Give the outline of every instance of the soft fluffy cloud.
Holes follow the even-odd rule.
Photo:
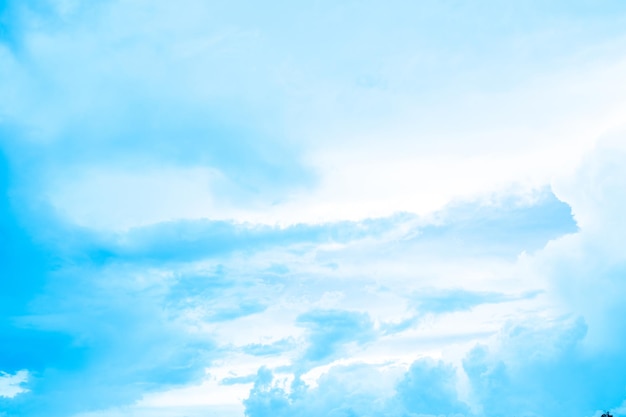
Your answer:
[[[572,204],[573,212],[579,222],[580,230],[552,241],[532,256],[520,258],[518,267],[527,273],[543,276],[553,283],[547,289],[551,299],[561,300],[560,311],[574,314],[569,316],[551,316],[549,309],[526,319],[512,319],[497,334],[468,351],[462,359],[462,364],[434,365],[430,361],[417,360],[404,375],[389,371],[386,364],[359,365],[374,374],[367,381],[379,380],[380,393],[369,396],[348,382],[334,383],[338,373],[348,375],[348,380],[360,381],[361,375],[353,368],[334,365],[327,369],[315,386],[305,386],[294,383],[290,389],[266,371],[260,371],[259,378],[246,403],[248,416],[279,415],[317,415],[321,414],[354,415],[450,415],[505,416],[509,415],[540,416],[563,414],[574,416],[592,416],[604,409],[613,409],[618,416],[625,396],[624,361],[620,352],[623,345],[622,306],[622,277],[623,253],[616,244],[622,229],[622,194],[619,186],[625,177],[621,164],[623,140],[601,140],[596,151],[590,154],[574,176],[560,181],[556,187],[560,196]],[[491,294],[475,294],[454,291],[440,293],[440,297],[429,296],[416,300],[436,310],[440,307],[450,310],[470,308],[475,300],[486,302],[501,301],[507,297]],[[380,375],[387,372],[391,376],[392,390]]]
[[[8,374],[4,372],[0,373],[0,397],[8,398],[12,398],[18,395],[27,391],[23,386],[28,380],[28,372],[24,370],[20,370],[13,374]]]
[[[2,140],[29,173],[23,175],[39,196],[45,196],[70,220],[90,227],[117,228],[188,217],[230,218],[275,223],[351,219],[388,215],[396,211],[429,212],[454,199],[505,188],[514,182],[540,188],[557,172],[574,164],[599,132],[619,122],[624,94],[618,87],[624,64],[617,59],[624,47],[602,28],[620,28],[619,7],[610,3],[592,14],[584,3],[553,8],[534,4],[542,13],[531,13],[524,5],[506,6],[488,2],[475,9],[466,5],[394,2],[394,6],[322,3],[300,7],[268,6],[259,11],[244,1],[224,8],[192,0],[179,7],[163,2],[104,1],[90,6],[77,2],[7,2],[5,8],[10,35],[2,50],[5,98],[0,104],[8,135]],[[521,27],[500,24],[502,17],[521,19]],[[581,58],[572,46],[585,45],[588,54]],[[166,165],[168,176],[155,183]],[[589,54],[600,64],[586,64]],[[121,198],[128,201],[123,207],[115,203]],[[529,69],[545,69],[541,76]],[[409,15],[423,24],[407,21]]]
[[[261,369],[249,397],[245,402],[247,415],[253,417],[270,415],[407,416],[506,416],[512,413],[525,416],[545,416],[563,413],[573,416],[591,416],[599,409],[617,408],[623,400],[626,381],[622,371],[625,363],[618,354],[606,355],[587,355],[581,347],[587,328],[582,320],[562,320],[540,324],[534,321],[507,326],[493,341],[492,347],[478,345],[467,354],[461,367],[428,359],[416,360],[405,373],[385,365],[365,364],[333,367],[318,379],[315,387],[308,386],[297,378],[289,385],[266,369]]]
[[[303,382],[296,378],[289,387],[282,387],[279,380],[274,379],[270,371],[263,368],[259,370],[255,384],[248,399],[244,403],[246,407],[246,415],[251,417],[296,415],[305,416],[327,415],[332,416],[396,416],[417,415],[460,416],[468,411],[467,406],[459,400],[456,388],[455,368],[432,360],[420,360],[413,363],[410,368],[404,375],[399,377],[397,370],[382,369],[369,365],[336,366],[319,378],[317,386],[313,388],[306,386]]]
[[[623,312],[622,298],[626,290],[622,278],[625,272],[626,254],[619,243],[625,229],[623,210],[626,204],[623,194],[623,188],[626,183],[626,173],[621,162],[625,156],[623,132],[619,132],[601,140],[594,151],[588,155],[575,175],[569,178],[562,178],[555,186],[557,194],[571,203],[574,216],[581,227],[581,232],[568,238],[558,240],[546,248],[544,256],[539,259],[539,272],[550,277],[556,294],[568,308],[584,316],[589,324],[589,344],[604,350],[618,349],[624,344],[622,322],[617,319]]]
[[[1,406],[8,416],[182,414],[187,404],[236,414],[245,395],[248,415],[501,415],[512,408],[529,417],[565,410],[572,416],[590,415],[594,409],[619,405],[624,385],[620,374],[604,377],[612,367],[621,371],[622,316],[623,148],[620,137],[588,154],[578,175],[565,173],[587,152],[599,133],[624,121],[623,4],[614,1],[591,7],[586,1],[505,5],[489,1],[467,4],[434,2],[263,4],[244,1],[221,5],[192,0],[181,3],[149,2],[0,1],[0,147],[0,371],[15,393],[17,376],[29,374],[21,395],[4,395]],[[583,321],[556,320],[567,312]],[[565,178],[548,188],[557,173]]]
[[[61,414],[132,402],[144,395],[206,380],[205,369],[244,394],[251,374],[263,363],[288,375],[294,371],[308,381],[344,360],[402,363],[451,343],[467,344],[477,336],[457,337],[456,320],[467,320],[475,310],[493,303],[507,305],[520,302],[536,303],[529,295],[432,288],[434,281],[407,282],[393,277],[394,271],[385,272],[385,289],[377,271],[364,272],[375,262],[367,254],[392,244],[399,248],[445,241],[416,216],[400,216],[363,222],[280,228],[205,221],[167,224],[111,235],[99,235],[55,222],[40,242],[49,254],[53,254],[57,268],[44,272],[45,292],[34,295],[21,314],[14,313],[3,335],[23,346],[13,364],[33,371],[32,392],[9,407],[17,413],[36,415],[43,408],[54,407]],[[424,322],[414,321],[389,333],[381,332],[386,324],[416,313],[433,315]],[[484,319],[478,315],[462,331],[484,333]],[[440,230],[455,230],[455,222],[444,214],[437,216]],[[511,219],[523,218],[525,212],[517,207],[509,213]],[[432,337],[429,343],[416,350],[416,340]],[[63,405],[69,395],[79,395],[82,400]],[[486,261],[492,258],[491,250],[478,251]],[[570,226],[558,227],[552,233],[566,233]],[[462,264],[467,257],[460,251],[457,258]],[[49,347],[44,351],[38,350],[39,341]],[[436,247],[429,256],[440,256]],[[491,211],[494,207],[488,203],[483,210]],[[506,204],[497,210],[512,210]]]

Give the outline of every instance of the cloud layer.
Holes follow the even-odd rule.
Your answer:
[[[8,1],[0,2],[0,417],[56,417],[220,415],[229,416],[549,416],[591,417],[606,408],[621,416],[626,393],[623,327],[625,199],[624,73],[626,7],[618,2],[457,2],[319,2],[297,5],[238,1],[224,6],[198,1]]]

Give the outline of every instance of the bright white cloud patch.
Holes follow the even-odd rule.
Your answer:
[[[28,371],[24,370],[20,370],[14,374],[10,374],[3,372],[0,373],[0,397],[11,398],[22,393],[28,392],[24,385],[28,380]]]

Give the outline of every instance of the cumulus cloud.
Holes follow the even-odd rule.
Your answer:
[[[568,309],[584,316],[589,326],[589,335],[586,344],[589,349],[601,351],[617,351],[624,345],[623,324],[618,318],[623,314],[623,296],[626,290],[623,284],[626,256],[619,243],[625,227],[623,209],[626,204],[622,190],[626,180],[626,173],[620,161],[625,157],[624,134],[620,131],[601,139],[594,150],[585,158],[575,175],[558,181],[554,190],[564,199],[571,202],[573,214],[581,228],[580,233],[554,242],[546,248],[542,257],[537,260],[537,271],[549,278],[559,301]]]
[[[316,387],[311,388],[297,378],[287,387],[281,386],[281,381],[276,379],[268,369],[263,368],[259,370],[255,384],[245,402],[247,416],[251,417],[300,415],[305,416],[327,415],[332,416],[387,416],[430,415],[461,416],[468,410],[467,406],[459,400],[455,384],[455,372],[453,367],[431,360],[420,360],[413,363],[408,371],[398,380],[398,373],[366,364],[333,367],[319,379]]]
[[[512,409],[521,415],[534,415],[541,416],[562,413],[574,416],[592,416],[597,410],[617,408],[623,400],[626,381],[623,375],[624,361],[617,353],[590,354],[584,348],[587,326],[582,319],[560,321],[548,324],[528,323],[513,325],[503,330],[497,348],[476,347],[465,359],[463,365],[469,379],[474,399],[479,406],[479,415],[500,416],[510,415]]]
[[[430,233],[419,234],[425,220],[410,214],[387,218],[319,225],[300,225],[283,228],[207,221],[162,224],[115,234],[99,234],[52,219],[46,234],[39,237],[39,247],[54,259],[56,267],[42,272],[43,292],[31,295],[30,302],[14,312],[2,336],[23,346],[2,358],[33,371],[28,394],[4,407],[13,414],[36,415],[46,408],[58,409],[58,415],[131,403],[144,395],[202,381],[213,363],[242,368],[222,378],[223,383],[233,387],[244,386],[251,380],[248,373],[262,362],[299,375],[309,371],[318,372],[320,367],[354,354],[356,358],[374,355],[386,343],[378,325],[390,320],[385,310],[376,312],[375,307],[390,304],[367,286],[376,284],[376,275],[357,278],[361,288],[357,291],[347,265],[364,263],[363,253],[390,244],[400,246],[431,241]],[[434,314],[467,311],[480,305],[513,302],[525,298],[505,293],[423,289],[405,294],[390,281],[387,293],[395,296],[399,312],[421,310]],[[439,375],[435,393],[425,393],[422,402],[452,397],[456,382],[443,380],[453,374],[449,366],[440,364],[411,371],[399,386],[407,393],[433,375]],[[418,403],[396,398],[392,403],[376,403],[381,416],[392,408],[415,410]],[[365,366],[363,378],[372,378],[366,395],[376,398],[379,370]],[[319,410],[345,414],[354,405],[336,398],[333,406],[318,405]],[[381,360],[394,360],[395,349],[386,349]],[[450,399],[450,414],[466,408]],[[439,223],[439,229],[456,227],[451,219]],[[354,409],[367,409],[365,394],[354,394],[364,403]],[[422,330],[414,323],[395,332]],[[289,393],[274,391],[290,405]],[[65,403],[69,395],[79,395],[81,400]],[[384,376],[390,381],[397,381],[397,372]],[[322,403],[327,390],[316,393]],[[48,347],[44,352],[37,348],[42,343]]]
[[[34,296],[23,314],[13,316],[11,326],[2,335],[23,345],[14,365],[33,369],[32,393],[10,409],[35,415],[44,407],[59,407],[59,414],[131,402],[146,393],[203,380],[204,369],[217,360],[248,361],[253,366],[276,359],[290,370],[302,373],[352,354],[361,355],[380,341],[381,332],[363,304],[361,296],[368,297],[366,287],[361,294],[353,290],[354,282],[341,277],[341,268],[327,266],[324,256],[310,262],[308,257],[325,245],[338,245],[353,251],[374,238],[411,244],[409,240],[398,240],[394,227],[412,236],[415,232],[404,225],[416,221],[413,216],[392,218],[336,225],[291,227],[282,229],[263,226],[258,229],[226,223],[207,224],[209,228],[185,226],[189,232],[164,233],[156,226],[153,235],[134,230],[115,238],[99,236],[58,223],[58,232],[73,238],[62,245],[46,247],[57,256],[57,269],[45,273],[45,293]],[[424,309],[433,314],[467,310],[484,304],[512,302],[520,297],[496,293],[438,290],[409,294],[407,308]],[[224,377],[232,385],[244,385],[250,380],[242,373]],[[339,278],[333,294],[323,275],[331,273]],[[69,393],[80,393],[81,400],[60,406]],[[190,253],[182,253],[179,247],[190,233]],[[43,243],[51,245],[58,241],[50,229]],[[282,322],[287,333],[276,332],[273,339],[268,339]],[[248,239],[259,239],[258,244],[244,248]],[[447,392],[453,384],[441,383],[438,389]],[[295,258],[285,258],[285,248],[295,252]],[[46,351],[38,351],[38,340],[47,345]],[[340,308],[345,302],[352,303],[354,309]],[[290,266],[277,268],[276,259]],[[407,377],[406,388],[417,382]],[[113,387],[105,395],[99,394],[107,386]],[[460,410],[457,403],[448,410]],[[396,407],[413,407],[403,403]]]
[[[622,194],[619,185],[626,176],[619,161],[623,152],[622,140],[603,140],[580,167],[577,174],[556,186],[557,194],[569,203],[580,228],[578,232],[557,238],[532,256],[521,258],[520,267],[529,262],[533,265],[526,273],[542,275],[554,283],[549,289],[552,299],[561,300],[560,310],[567,315],[550,318],[538,316],[509,321],[495,336],[469,350],[460,363],[436,364],[431,360],[417,360],[404,373],[390,372],[387,365],[364,364],[351,367],[335,365],[319,378],[316,386],[305,386],[297,377],[290,387],[266,370],[261,371],[246,403],[247,416],[282,415],[387,415],[392,416],[421,415],[507,416],[512,414],[526,416],[543,416],[561,414],[584,417],[598,414],[600,410],[611,409],[619,416],[625,393],[624,361],[620,352],[623,345],[621,288],[623,254],[615,243],[622,230]],[[494,293],[473,293],[461,291],[444,291],[415,301],[435,312],[471,309],[476,303],[503,302],[508,297]],[[367,378],[382,389],[377,395],[369,396],[361,388],[344,381],[362,381],[359,368],[377,374]],[[393,390],[380,375],[391,375]],[[337,384],[338,375],[343,375],[343,383]]]
[[[623,121],[623,42],[614,35],[623,31],[624,5],[613,2],[593,7],[584,1],[506,5],[486,0],[472,5],[434,2],[267,4],[260,8],[245,0],[222,6],[194,0],[183,2],[105,0],[97,2],[0,0],[0,405],[6,416],[142,415],[177,414],[140,403],[184,405],[183,401],[228,408],[244,398],[247,415],[500,416],[514,410],[528,417],[560,413],[583,417],[602,407],[617,407],[624,397],[623,369],[623,314],[624,150],[622,136],[599,144],[575,175],[551,183],[587,152],[597,133]]]
[[[624,361],[618,354],[589,356],[581,347],[588,328],[583,320],[565,320],[547,323],[529,322],[509,325],[497,336],[495,344],[490,347],[478,344],[463,358],[462,367],[426,359],[417,360],[403,373],[385,366],[366,364],[333,367],[318,379],[315,387],[306,386],[298,377],[289,385],[265,368],[260,369],[255,384],[245,402],[247,416],[253,417],[274,415],[401,416],[452,416],[503,417],[513,414],[525,416],[545,416],[563,413],[573,416],[591,416],[600,408],[617,408],[623,400],[626,380],[623,373]]]

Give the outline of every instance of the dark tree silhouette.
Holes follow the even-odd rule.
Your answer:
[[[609,411],[607,411],[600,417],[613,417],[612,414],[611,415]]]

